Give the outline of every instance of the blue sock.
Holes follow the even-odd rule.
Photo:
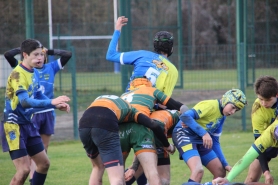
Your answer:
[[[32,185],[43,185],[45,181],[47,174],[42,174],[35,171],[33,175],[32,181]]]
[[[136,180],[134,176],[133,175],[132,179],[131,179],[128,181],[126,181],[126,185],[132,185]]]
[[[197,182],[189,178],[188,181],[189,182]]]
[[[146,185],[147,184],[147,180],[145,174],[143,173],[142,175],[138,177],[137,182],[138,185]]]

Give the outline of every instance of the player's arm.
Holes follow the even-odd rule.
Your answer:
[[[21,104],[23,108],[41,108],[45,109],[52,108],[56,108],[57,105],[65,103],[69,101],[70,99],[66,96],[60,96],[54,99],[50,99],[48,98],[39,91],[39,95],[35,96],[38,98],[43,98],[41,99],[36,99],[30,98],[26,90],[19,90],[21,91],[17,91],[16,95],[18,96],[20,104]]]
[[[180,117],[179,117],[181,121],[194,131],[195,133],[201,137],[203,137],[206,133],[207,135],[207,131],[199,125],[199,124],[195,121],[199,119],[199,117],[195,110],[193,109],[191,109],[187,111],[180,115]]]
[[[251,146],[244,156],[234,165],[232,169],[229,173],[226,178],[230,182],[236,177],[252,163],[259,155],[258,151],[253,148],[253,146]]]
[[[50,108],[54,108],[56,107],[51,104],[51,99],[47,98],[48,99],[42,99],[42,100],[30,98],[27,92],[28,91],[20,91],[19,93],[18,91],[16,95],[18,96],[20,104],[21,104],[23,108],[39,108],[44,107],[46,109]],[[43,94],[42,96],[44,96]]]
[[[157,137],[162,143],[164,147],[169,147],[170,145],[162,127],[157,123],[155,122],[145,115],[141,113],[139,113],[137,119],[137,123],[142,124],[142,125],[151,129]]]
[[[48,49],[47,51],[47,55],[56,55],[61,57],[60,60],[62,67],[64,67],[70,59],[72,56],[72,52],[64,50],[56,49]]]
[[[270,172],[268,164],[266,152],[262,153],[261,153],[258,158],[258,159],[260,163],[261,168],[264,175],[265,172],[267,173],[271,173]],[[269,172],[267,172],[265,171],[267,171]]]
[[[212,141],[213,139],[213,144],[212,148],[213,150],[217,155],[217,156],[221,162],[224,169],[227,165],[228,167],[228,162],[227,162],[222,150],[221,147],[219,140],[219,136],[212,136],[211,134]]]
[[[180,102],[177,101],[171,98],[169,98],[169,99],[165,105],[167,108],[167,109],[174,110],[178,110],[182,112],[185,110],[188,110],[188,107]],[[164,102],[160,102],[158,103],[162,103]]]
[[[15,68],[18,64],[17,58],[16,60],[15,57],[16,55],[21,53],[21,51],[20,47],[16,48],[15,48],[11,50],[5,52],[4,55],[4,56],[9,63],[12,68]]]

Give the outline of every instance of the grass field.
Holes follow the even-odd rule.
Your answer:
[[[84,152],[80,141],[72,141],[58,142],[56,141],[51,143],[48,154],[51,161],[51,167],[46,181],[46,185],[58,185],[56,184],[66,185],[87,184],[91,170],[91,165]],[[242,132],[241,111],[227,119],[224,128],[224,132],[221,138],[222,147],[228,161],[232,165],[246,152],[253,142],[253,135],[251,132],[251,123],[250,119],[251,107],[255,97],[252,86],[245,89],[248,102],[248,106],[246,106],[246,132]],[[93,99],[100,94],[121,94],[121,75],[112,73],[78,73],[76,76],[76,87],[77,91],[76,98],[77,111],[84,110]],[[237,87],[237,74],[235,70],[200,70],[198,71],[184,71],[183,76],[183,90],[196,92],[201,91],[210,91],[228,89]],[[178,153],[171,156],[172,165],[171,169],[172,175],[171,185],[181,184],[187,180],[189,176],[189,170],[183,161],[178,160]],[[0,185],[10,184],[9,182],[15,172],[15,169],[7,153],[0,152]],[[56,95],[64,94],[69,95],[73,100],[72,89],[72,76],[68,73],[62,73],[61,76],[57,75],[55,83]],[[276,69],[260,69],[256,71],[256,78],[261,75],[271,75],[278,78],[278,74]],[[278,171],[277,158],[271,162],[271,169],[277,183],[278,181]],[[247,169],[235,180],[242,181],[246,178]],[[206,170],[203,182],[211,180],[212,176]],[[109,184],[106,175],[104,178],[104,185]],[[0,93],[4,94],[4,88],[0,88]],[[1,96],[0,101],[4,102],[3,96]],[[1,103],[0,109],[3,110],[3,103]],[[128,158],[128,164],[132,163]],[[189,105],[191,108],[195,103]]]
[[[88,181],[91,170],[91,164],[83,149],[80,141],[68,141],[66,142],[52,142],[49,148],[48,153],[51,163],[48,175],[46,181],[45,185],[84,185],[88,184]],[[244,132],[232,133],[226,132],[221,137],[221,142],[223,151],[230,165],[234,165],[236,161],[238,161],[250,147],[253,141],[253,137],[252,133]],[[178,159],[178,151],[171,158],[171,185],[180,185],[189,178],[189,172],[188,168],[184,162]],[[0,171],[0,184],[7,185],[15,172],[15,169],[8,153],[4,153],[0,152],[0,162],[1,166]],[[271,162],[270,165],[271,172],[275,179],[276,183],[278,183],[278,171],[277,158]],[[243,173],[236,178],[234,182],[243,182],[247,173],[247,168]],[[212,179],[212,175],[206,170],[204,175],[203,182],[209,181]],[[106,173],[103,179],[103,185],[108,185],[109,183]],[[131,164],[132,155],[130,155],[127,161],[127,165]],[[261,182],[265,179],[261,178]],[[28,185],[27,181],[24,185]]]

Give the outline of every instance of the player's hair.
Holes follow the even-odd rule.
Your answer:
[[[167,53],[168,57],[171,56],[171,55],[173,51],[173,44],[174,38],[172,34],[172,33],[165,31],[161,31],[156,33],[153,41],[155,53],[156,51],[158,54],[162,54],[161,52]]]
[[[278,83],[276,79],[274,77],[270,76],[260,76],[256,81],[254,85],[254,90],[256,94],[262,96],[263,98],[270,99],[272,97],[276,97],[276,96],[278,93]]]
[[[38,48],[42,48],[43,50],[43,46],[38,40],[32,39],[26,39],[28,40],[24,40],[21,44],[21,54],[23,58],[23,52],[28,53],[26,54],[30,55],[30,53]]]
[[[223,96],[221,100],[221,105],[223,108],[228,104],[230,103],[236,106],[236,108],[240,110],[240,109],[244,108],[244,107],[247,103],[246,97],[245,95],[241,90],[237,89],[232,89],[228,91],[223,95]]]

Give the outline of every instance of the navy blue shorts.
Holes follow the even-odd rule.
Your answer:
[[[27,151],[35,145],[42,143],[42,141],[40,135],[35,127],[32,123],[26,124],[17,124],[5,122],[2,128],[4,132],[2,135],[2,146],[3,152],[20,151]],[[32,153],[31,155],[35,155],[36,153],[40,152],[45,148],[43,148],[38,151]]]
[[[50,135],[54,134],[55,118],[55,112],[53,111],[49,111],[47,112],[37,113],[33,115],[32,119],[32,123],[35,125],[38,130],[40,134]]]
[[[114,166],[123,165],[123,159],[121,147],[120,142],[119,133],[117,132],[113,132],[100,128],[79,128],[79,136],[86,152],[88,157],[92,159],[96,158],[99,153],[105,168],[106,168]]]

